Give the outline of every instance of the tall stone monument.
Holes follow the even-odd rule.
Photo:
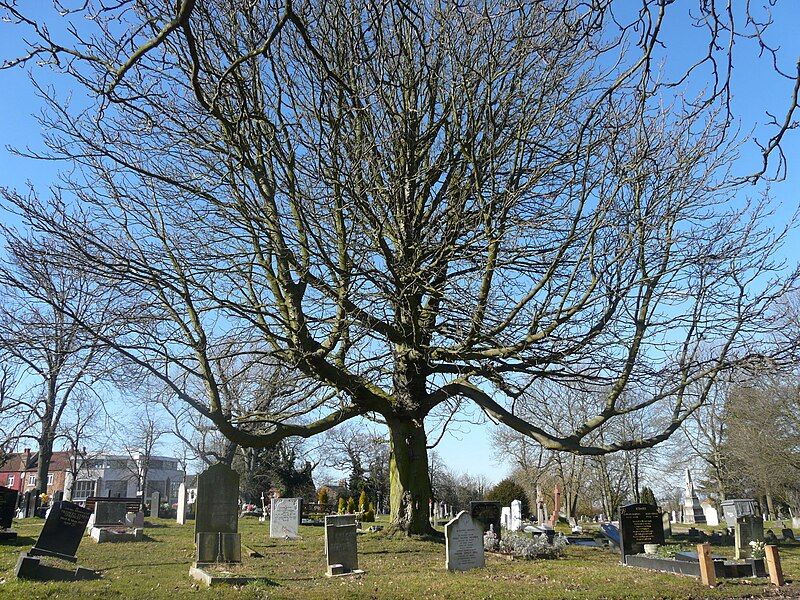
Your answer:
[[[690,470],[687,467],[683,504],[683,524],[706,524],[706,517],[697,494],[694,488]]]
[[[241,539],[238,530],[239,475],[226,465],[219,463],[210,467],[197,476],[197,496],[195,504],[195,520],[196,564],[197,568],[217,563],[241,563]]]

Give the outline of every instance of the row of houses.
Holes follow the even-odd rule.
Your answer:
[[[58,491],[63,492],[64,498],[79,502],[91,496],[134,497],[141,494],[140,483],[147,456],[137,453],[126,455],[101,454],[77,458],[69,452],[54,452],[47,477],[46,492],[51,495]],[[44,486],[37,481],[38,463],[38,453],[25,449],[22,453],[8,453],[0,466],[0,484],[23,493],[35,489],[42,490]],[[177,498],[177,490],[185,475],[177,459],[171,457],[150,455],[147,465],[146,497],[157,490],[167,502]]]

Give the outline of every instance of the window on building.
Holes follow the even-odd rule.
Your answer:
[[[54,474],[52,473],[48,473],[47,478],[47,484],[48,486],[52,486],[54,482]]]
[[[95,483],[93,480],[79,480],[75,482],[72,496],[74,500],[75,499],[84,499],[90,496],[94,495],[94,491]]]
[[[104,495],[110,494],[111,497],[128,497],[128,480],[108,480],[103,483],[104,491]]]
[[[29,485],[36,485],[36,475],[29,475],[28,480]]]
[[[14,487],[15,477],[13,474],[9,474],[7,477],[6,487]]]

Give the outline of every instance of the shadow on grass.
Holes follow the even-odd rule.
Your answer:
[[[10,547],[29,546],[33,546],[36,540],[37,539],[29,536],[24,536],[18,535],[17,537],[0,542],[0,547]]]
[[[155,562],[135,563],[126,562],[122,564],[112,566],[103,568],[96,568],[95,570],[99,572],[108,572],[123,569],[127,569],[139,567],[157,567],[181,565],[185,565],[187,568],[191,566],[192,562],[191,560],[182,560],[178,561]]]

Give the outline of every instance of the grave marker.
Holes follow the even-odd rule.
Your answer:
[[[619,508],[620,518],[620,534],[622,553],[623,564],[627,555],[642,553],[644,544],[664,544],[664,531],[661,511],[657,506],[640,503],[623,506]]]
[[[735,527],[735,559],[750,558],[752,549],[749,544],[752,540],[763,540],[764,534],[762,517],[754,515],[746,515],[737,517]]]
[[[160,493],[157,491],[153,492],[151,497],[150,512],[150,516],[153,518],[159,518],[160,512]]]
[[[286,537],[293,538],[298,538],[300,521],[302,517],[302,498],[272,498],[270,504],[270,538],[282,538]]]
[[[241,562],[241,540],[238,530],[238,509],[239,477],[237,473],[221,462],[210,467],[197,476],[197,498],[195,504],[195,536],[197,552],[197,566],[220,562]]]
[[[28,554],[32,556],[42,555],[51,556],[72,562],[76,561],[76,553],[92,513],[87,509],[67,501],[54,504],[38,538],[37,542]]]
[[[182,525],[186,523],[186,513],[187,507],[186,505],[187,495],[185,483],[181,483],[179,486],[178,493],[176,515],[176,520],[178,524]]]
[[[520,500],[513,500],[511,503],[511,525],[510,529],[513,531],[519,531],[522,527],[522,504]],[[499,527],[494,531],[498,532],[499,537]]]
[[[125,519],[127,510],[125,503],[115,502],[107,502],[99,501],[95,503],[94,514],[94,518],[93,527],[97,528],[108,527],[118,527],[126,525]]]
[[[17,490],[2,486],[0,486],[0,539],[12,539],[17,537],[17,533],[11,529],[13,520],[15,514],[19,494]]]
[[[358,572],[357,537],[355,519],[355,515],[344,515],[337,517],[325,516],[325,547],[328,576],[342,575]],[[352,523],[344,521],[341,517],[352,517]]]
[[[483,537],[484,532],[483,523],[473,517],[465,511],[461,511],[454,519],[447,523],[445,527],[446,555],[445,567],[451,571],[462,571],[485,566],[484,544]]]

